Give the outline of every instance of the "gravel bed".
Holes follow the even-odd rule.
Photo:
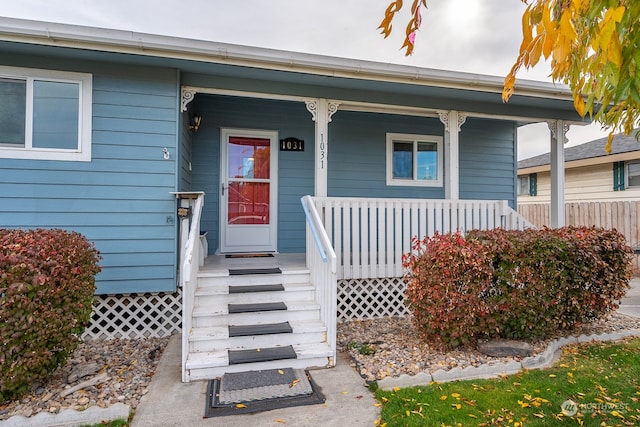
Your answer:
[[[342,322],[338,324],[337,344],[340,349],[350,356],[353,366],[366,381],[380,380],[386,377],[398,377],[403,374],[415,375],[421,372],[433,372],[439,370],[449,370],[456,367],[464,368],[470,366],[475,366],[520,360],[516,357],[491,357],[478,352],[475,347],[466,347],[450,351],[438,351],[419,339],[416,331],[408,318],[393,317],[380,319]],[[569,333],[553,337],[543,341],[528,341],[534,350],[534,355],[544,352],[549,342],[561,336],[597,334],[632,329],[640,329],[640,319],[615,313],[602,320],[580,326]]]
[[[130,406],[134,411],[142,396],[147,393],[147,387],[169,339],[165,338],[95,340],[88,341],[80,344],[72,356],[67,360],[66,364],[58,368],[46,383],[34,385],[30,393],[18,400],[0,404],[0,420],[5,420],[15,415],[29,417],[41,412],[56,414],[65,409],[83,410],[91,406],[106,407],[119,402]],[[60,397],[60,393],[99,375],[107,373],[105,382],[81,389],[64,397]],[[81,367],[94,364],[99,365],[99,371],[70,383],[67,382],[68,376]]]

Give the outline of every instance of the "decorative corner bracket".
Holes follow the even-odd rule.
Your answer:
[[[312,115],[312,119],[314,122],[317,121],[318,113],[318,99],[311,99],[309,100],[305,100],[305,104],[307,109]],[[328,122],[331,122],[333,116],[338,110],[340,103],[338,102],[327,102],[327,116]]]
[[[183,112],[187,111],[187,107],[190,102],[194,99],[196,92],[197,94],[196,90],[187,88],[182,88],[181,93],[181,112]]]
[[[439,120],[444,124],[445,130],[446,131],[450,130],[449,129],[449,113],[447,112],[440,111],[438,112]]]
[[[548,127],[551,133],[553,138],[556,139],[558,138],[557,131],[557,121],[554,121],[550,120],[552,121],[547,121]],[[570,124],[564,121],[562,121],[563,142],[566,144],[568,142],[568,138],[566,136],[567,133],[570,129]]]
[[[338,110],[340,104],[337,102],[328,102],[328,121],[330,122],[332,121],[332,117]]]
[[[312,119],[315,123],[317,116],[317,111],[318,105],[317,100],[313,99],[311,100],[305,100],[305,104],[307,109],[312,115]]]
[[[438,114],[440,121],[444,124],[445,130],[445,131],[449,131],[449,112],[447,111],[439,111]],[[457,115],[457,131],[460,132],[462,125],[466,122],[467,116],[467,114],[459,113]]]
[[[466,114],[459,113],[458,115],[457,126],[458,132],[460,132],[462,125],[466,122],[467,116]]]

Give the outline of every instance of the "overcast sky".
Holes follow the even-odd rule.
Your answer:
[[[195,0],[186,1],[166,0],[0,0],[0,12],[3,16],[119,29],[302,52],[500,76],[506,75],[518,53],[520,38],[520,22],[524,6],[521,0],[428,0],[429,8],[423,15],[423,27],[417,36],[414,54],[407,58],[399,49],[402,44],[410,0],[405,0],[405,15],[397,19],[392,36],[384,40],[377,29],[390,0]],[[546,125],[531,125],[519,131],[519,160],[549,151],[549,137]],[[568,134],[569,145],[583,143],[605,135],[596,124],[588,127],[573,126]],[[549,67],[543,64],[532,71],[519,73],[518,78],[548,81]]]

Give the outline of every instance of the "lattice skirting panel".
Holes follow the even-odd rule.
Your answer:
[[[392,316],[406,316],[409,312],[404,303],[404,294],[406,287],[401,278],[374,278],[370,279],[361,279],[339,280],[337,292],[338,296],[338,321],[371,319]]]
[[[181,290],[175,293],[155,293],[133,294],[99,295],[95,297],[93,310],[90,322],[83,335],[83,340],[122,338],[129,339],[168,336],[175,332],[180,332],[181,328],[182,296]]]

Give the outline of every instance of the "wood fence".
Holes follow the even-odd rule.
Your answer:
[[[635,248],[640,247],[640,201],[609,201],[603,202],[565,203],[565,224],[573,226],[595,226],[610,229],[616,229],[624,235],[629,245]],[[518,206],[518,212],[529,221],[539,227],[550,226],[550,203],[541,203],[539,204],[524,204]],[[638,275],[640,268],[639,255],[634,255],[634,273]]]

